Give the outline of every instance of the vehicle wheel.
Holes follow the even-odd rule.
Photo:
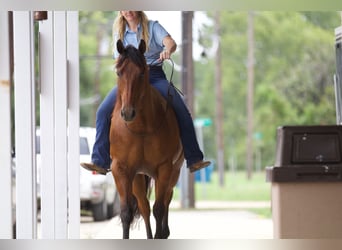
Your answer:
[[[107,207],[108,209],[105,197],[104,198],[100,203],[96,204],[92,204],[92,212],[94,221],[103,221],[107,219],[107,211],[108,213]]]
[[[110,203],[109,205],[108,203],[107,210],[107,219],[110,219],[114,217],[114,209],[113,209],[114,207],[114,203]]]
[[[109,204],[108,205],[107,215],[107,219],[110,219],[114,217],[119,214],[120,214],[120,205],[119,196],[117,192],[116,191],[114,195],[114,199],[113,203]]]

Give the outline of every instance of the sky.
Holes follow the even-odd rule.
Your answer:
[[[179,45],[181,44],[182,36],[181,15],[181,11],[145,11],[145,12],[150,20],[157,20],[170,34],[176,42]],[[199,11],[194,11],[193,32],[193,54],[195,59],[201,54],[202,50],[201,46],[197,43],[198,35],[198,29],[205,23],[210,23],[210,21],[203,12]],[[180,45],[177,49],[179,50]]]

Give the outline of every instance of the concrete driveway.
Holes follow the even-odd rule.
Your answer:
[[[179,204],[172,204],[169,216],[169,224],[171,233],[169,238],[172,239],[273,239],[273,227],[272,220],[263,218],[253,213],[246,211],[246,207],[267,207],[270,203],[221,203],[210,202],[208,203],[196,204],[197,209],[185,210],[178,209]],[[96,239],[121,239],[122,235],[121,223],[119,218],[115,217],[111,221],[93,223],[90,218],[89,222],[84,217],[81,225],[81,238]],[[145,227],[143,221],[139,220],[131,230],[130,238],[135,239],[146,239]],[[155,228],[154,217],[151,215],[151,221],[153,232]]]

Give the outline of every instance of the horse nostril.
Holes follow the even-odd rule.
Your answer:
[[[135,117],[136,113],[134,108],[128,108],[130,109],[124,108],[121,111],[121,117],[127,122],[132,121]]]

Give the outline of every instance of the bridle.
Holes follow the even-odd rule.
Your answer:
[[[128,126],[127,122],[125,122],[125,126],[129,132],[130,132],[134,135],[142,137],[151,136],[157,133],[162,126],[166,119],[166,115],[170,106],[171,105],[173,96],[172,95],[170,92],[171,90],[171,88],[173,88],[177,91],[183,96],[183,93],[176,87],[174,85],[172,81],[174,70],[174,63],[172,59],[168,59],[171,63],[172,67],[170,76],[170,80],[168,81],[169,85],[168,90],[166,102],[166,107],[163,118],[161,120],[159,124],[153,131],[149,132],[138,132],[133,130]],[[151,64],[157,60],[156,58]]]

